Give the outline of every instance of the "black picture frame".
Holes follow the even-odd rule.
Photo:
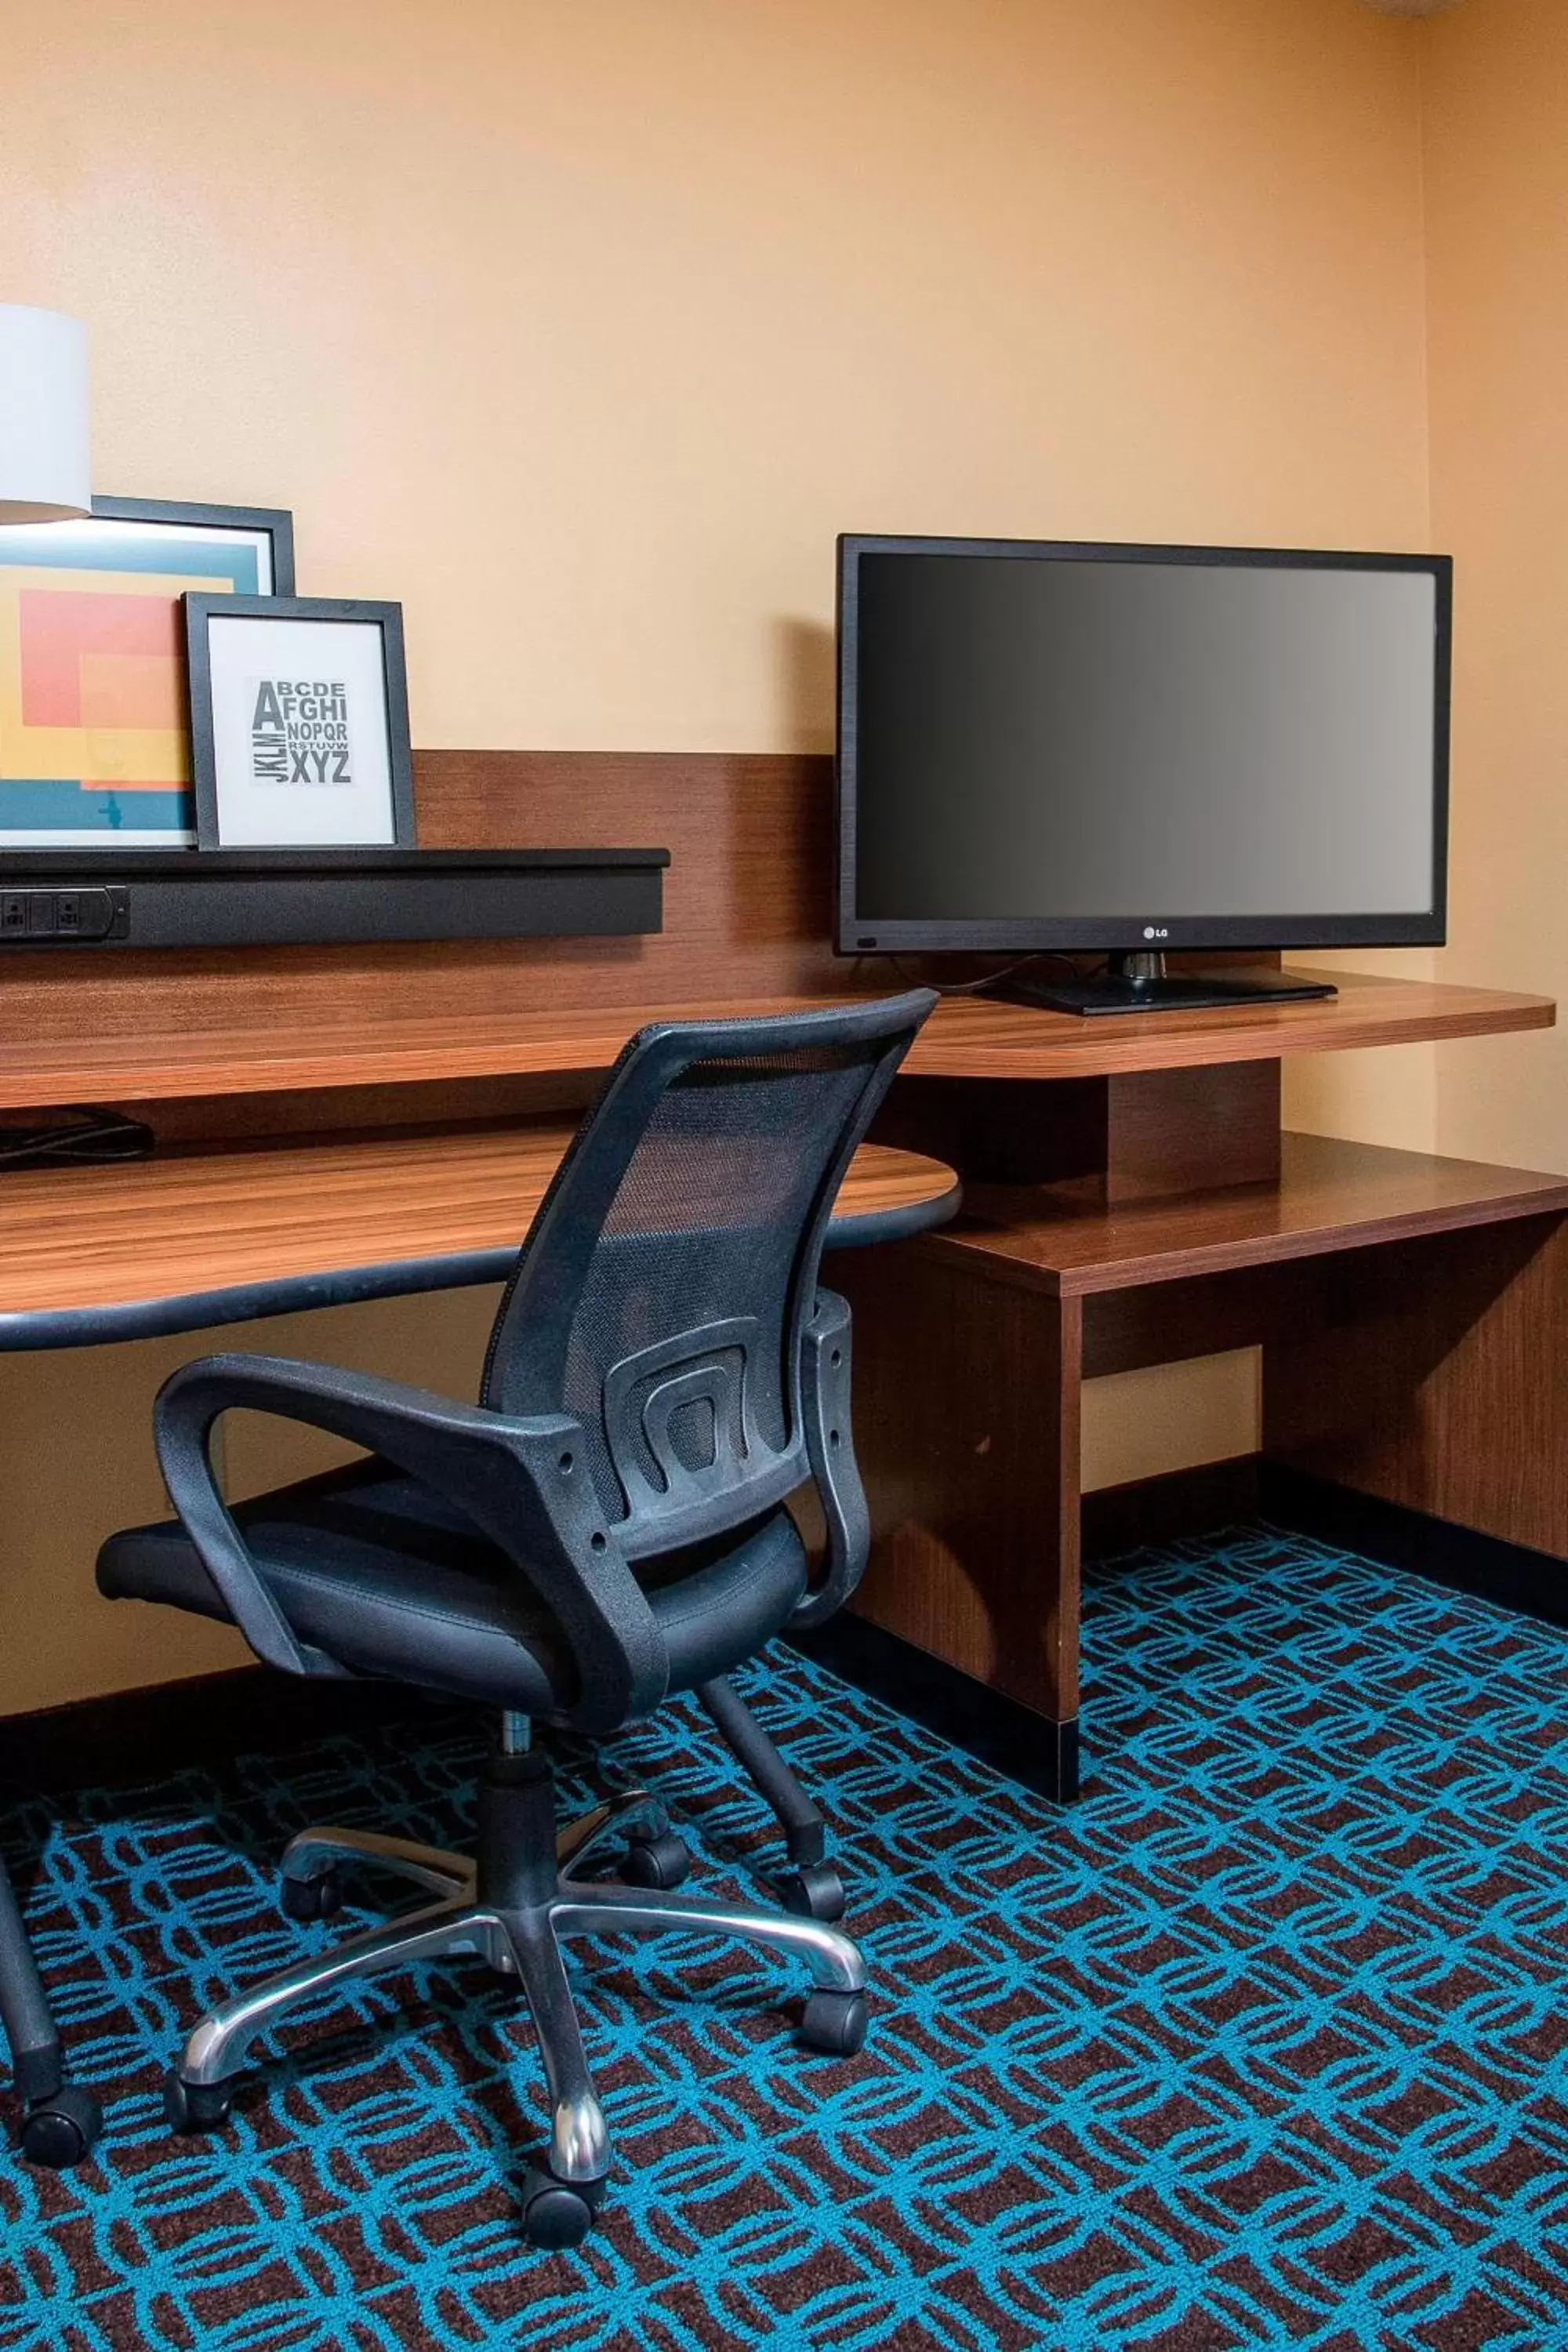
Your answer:
[[[269,540],[274,595],[292,597],[296,593],[293,518],[290,510],[94,495],[91,503],[91,517],[100,520],[241,530],[266,534]]]
[[[394,848],[414,848],[416,839],[402,608],[399,604],[370,600],[231,595],[188,592],[184,598],[198,851],[225,848],[220,818],[210,633],[213,619],[372,626],[379,630]],[[275,847],[300,846],[279,841]]]

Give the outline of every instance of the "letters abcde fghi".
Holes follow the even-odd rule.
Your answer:
[[[353,782],[348,690],[342,681],[252,680],[250,740],[252,781],[258,785],[351,785]]]

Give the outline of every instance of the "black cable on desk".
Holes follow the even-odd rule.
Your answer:
[[[154,1132],[144,1123],[111,1110],[92,1107],[83,1107],[43,1126],[0,1123],[0,1170],[60,1163],[88,1165],[110,1164],[150,1158],[154,1149]]]

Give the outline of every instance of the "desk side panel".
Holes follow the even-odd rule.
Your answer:
[[[872,1560],[853,1606],[858,1614],[1057,1723],[1078,1715],[1079,1314],[1078,1301],[1057,1302],[973,1277],[915,1243],[836,1261],[831,1278],[854,1309],[854,1431],[873,1517]]]
[[[1342,1272],[1329,1311],[1310,1328],[1274,1334],[1265,1357],[1264,1444],[1269,1456],[1353,1489],[1568,1559],[1568,1218],[1557,1215],[1444,1234],[1357,1255]]]

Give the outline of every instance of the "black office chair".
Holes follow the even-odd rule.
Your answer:
[[[22,2153],[33,2163],[55,2168],[68,2168],[87,2155],[101,2132],[101,2112],[96,2097],[83,2087],[67,2081],[59,2040],[10,1879],[0,1863],[0,2016],[11,2056],[15,2085],[24,2105],[17,2138]]]
[[[644,1790],[618,1797],[557,1832],[550,1767],[529,1742],[534,1721],[602,1737],[649,1714],[672,1692],[710,1691],[787,1624],[820,1621],[854,1586],[866,1557],[867,1513],[849,1438],[849,1310],[816,1283],[824,1233],[840,1177],[933,998],[925,992],[788,1019],[651,1026],[623,1054],[543,1202],[497,1314],[477,1408],[349,1370],[237,1354],[191,1363],[167,1381],[155,1406],[155,1443],[178,1519],[111,1538],[98,1560],[100,1590],[232,1619],[262,1659],[295,1675],[388,1677],[500,1708],[500,1734],[479,1784],[477,1861],[349,1830],[307,1831],[285,1853],[284,1881],[295,1914],[323,1910],[340,1864],[371,1859],[422,1886],[436,1900],[223,2004],[197,2025],[166,2088],[171,2121],[183,2129],[220,2125],[252,2041],[325,1987],[465,1948],[520,1985],[542,2046],[552,2118],[548,2162],[531,2167],[524,2187],[525,2226],[539,2245],[577,2243],[602,2200],[609,2150],[558,1948],[562,1936],[710,1929],[804,1960],[814,1982],[801,2028],[809,2047],[851,2054],[867,2031],[863,1965],[853,1943],[825,1921],[578,1875],[614,1826],[659,1813]],[[255,1409],[318,1426],[371,1450],[370,1458],[227,1510],[209,1464],[213,1425],[231,1408]],[[785,1497],[813,1480],[828,1528],[825,1569],[815,1589]]]

